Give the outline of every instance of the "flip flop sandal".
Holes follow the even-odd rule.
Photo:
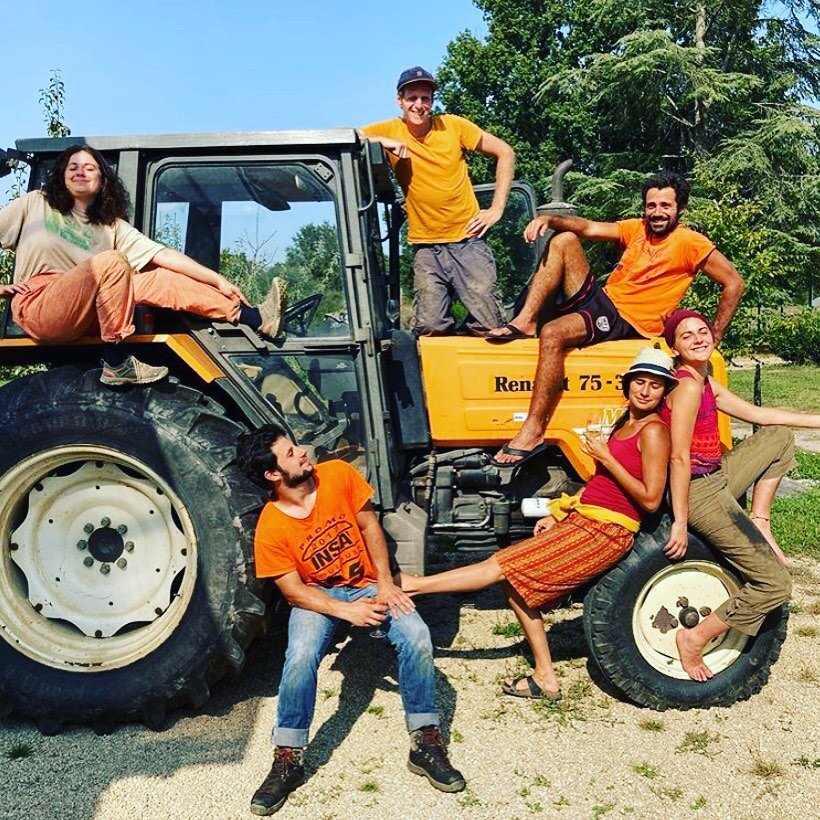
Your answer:
[[[562,694],[560,690],[556,692],[550,692],[541,688],[531,675],[525,677],[516,679],[510,684],[504,683],[502,686],[503,693],[510,696],[527,699],[545,699],[554,701],[558,701],[562,700]],[[523,680],[525,680],[529,688],[524,690],[516,688],[518,683]]]
[[[507,455],[517,456],[518,460],[511,462],[500,462],[492,457],[491,462],[494,466],[501,467],[514,467],[522,464],[547,448],[548,444],[544,442],[529,450],[521,449],[512,447],[506,444],[501,447],[501,452]]]
[[[496,344],[502,344],[521,339],[531,339],[536,337],[523,332],[509,322],[501,327],[510,331],[508,334],[498,335],[485,334],[485,338],[488,342]]]

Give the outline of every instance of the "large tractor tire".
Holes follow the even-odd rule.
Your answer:
[[[669,530],[667,521],[654,532],[640,532],[630,553],[591,587],[584,601],[584,628],[592,659],[606,679],[635,703],[658,710],[731,705],[761,691],[780,652],[786,635],[788,609],[786,604],[769,613],[758,635],[753,637],[731,630],[705,647],[704,659],[715,675],[709,682],[693,682],[683,670],[676,648],[675,633],[686,619],[692,626],[743,585],[734,570],[692,534],[685,560],[672,562],[661,552]]]
[[[197,392],[171,381],[147,388],[110,389],[99,384],[97,373],[66,367],[18,379],[0,389],[0,538],[0,710],[33,718],[44,733],[55,733],[64,722],[91,723],[97,732],[109,731],[119,722],[141,719],[153,728],[162,728],[167,708],[183,705],[198,708],[209,696],[209,686],[227,673],[241,670],[245,649],[264,624],[265,607],[249,564],[254,518],[263,500],[235,465],[235,442],[241,427],[224,417],[219,405]]]

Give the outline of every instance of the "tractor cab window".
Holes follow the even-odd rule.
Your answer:
[[[252,305],[263,299],[275,275],[286,280],[294,326],[285,328],[289,334],[310,337],[349,336],[348,309],[345,293],[335,197],[324,181],[331,173],[321,162],[312,166],[293,163],[228,163],[171,163],[160,169],[155,178],[153,237],[170,247],[181,250],[240,286]]]

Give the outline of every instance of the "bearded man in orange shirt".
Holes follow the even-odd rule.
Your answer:
[[[499,466],[518,464],[545,446],[542,435],[559,399],[564,375],[564,357],[570,349],[609,340],[656,337],[662,333],[664,318],[674,311],[700,270],[723,288],[712,327],[717,345],[736,311],[744,289],[743,278],[708,238],[680,224],[680,215],[688,204],[689,184],[675,173],[661,173],[648,179],[643,187],[644,217],[611,223],[597,222],[575,216],[540,216],[528,223],[523,235],[531,243],[548,230],[556,231],[533,279],[524,307],[509,323],[488,333],[488,341],[500,343],[534,336],[545,313],[551,317],[539,330],[539,358],[527,417],[517,435],[496,454],[494,461]],[[579,239],[617,242],[624,253],[603,288],[595,282]]]

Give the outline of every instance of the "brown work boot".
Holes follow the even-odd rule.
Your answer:
[[[270,772],[252,797],[250,808],[252,813],[262,816],[267,816],[275,813],[284,805],[290,793],[303,784],[305,779],[304,760],[304,750],[300,748],[281,747],[277,746],[274,752],[274,761]]]
[[[464,790],[466,784],[462,774],[450,764],[438,726],[429,725],[411,732],[411,749],[408,761],[408,767],[411,772],[426,777],[435,788],[445,792],[458,792]]]

